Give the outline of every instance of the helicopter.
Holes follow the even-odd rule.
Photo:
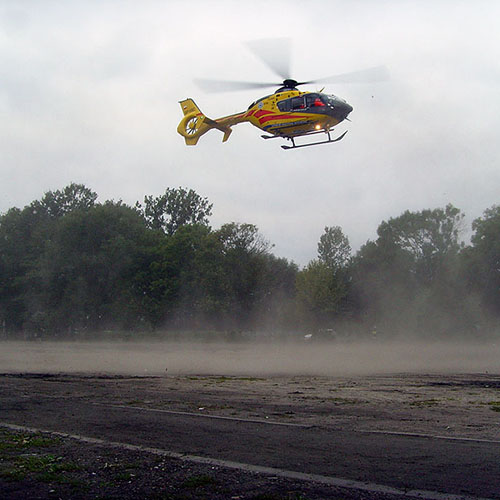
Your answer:
[[[382,81],[388,79],[388,72],[385,66],[378,66],[363,70],[331,76],[326,78],[307,81],[298,81],[289,77],[289,39],[266,39],[246,43],[252,51],[275,73],[284,79],[281,83],[249,82],[199,79],[194,81],[206,92],[217,92],[272,87],[279,87],[274,93],[260,98],[250,104],[245,111],[213,120],[203,114],[192,98],[183,99],[180,104],[184,116],[177,128],[178,133],[185,138],[186,145],[196,145],[200,137],[210,130],[215,128],[223,133],[222,141],[226,142],[232,132],[232,127],[238,123],[248,122],[266,133],[260,136],[265,139],[283,138],[292,144],[280,146],[285,150],[338,142],[346,135],[347,130],[334,139],[331,134],[333,127],[348,119],[348,115],[353,111],[353,107],[343,99],[332,94],[323,93],[324,88],[315,92],[298,90],[297,86],[319,83],[361,83]],[[311,136],[317,134],[326,134],[326,140],[296,144],[295,138]]]

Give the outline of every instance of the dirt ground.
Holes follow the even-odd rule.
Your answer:
[[[250,371],[233,375],[220,364],[214,372],[186,368],[187,374],[175,369],[161,371],[150,364],[153,375],[134,372],[116,374],[116,367],[101,365],[101,370],[82,370],[82,357],[75,356],[77,372],[60,370],[66,363],[64,348],[58,359],[53,349],[42,353],[42,347],[29,345],[29,349],[40,349],[38,365],[31,356],[31,370],[18,361],[23,355],[22,351],[12,354],[8,362],[4,351],[0,358],[0,388],[3,396],[28,400],[52,400],[54,405],[63,400],[85,401],[97,406],[159,410],[218,416],[234,419],[281,422],[360,432],[433,436],[440,439],[481,440],[500,443],[500,370],[490,371],[494,362],[488,359],[479,372],[463,373],[381,373],[373,375],[356,373],[346,376],[312,373],[257,373]],[[298,500],[327,498],[340,499],[382,499],[403,498],[396,495],[339,488],[321,484],[192,463],[143,452],[81,442],[55,435],[35,435],[24,430],[0,428],[0,498],[127,498],[176,499],[204,498],[211,499]],[[144,361],[140,354],[131,364]],[[210,364],[209,351],[203,362]],[[49,370],[50,359],[58,360]],[[118,349],[119,355],[123,357],[125,350]],[[18,370],[13,369],[17,357]],[[198,359],[204,359],[198,350]]]

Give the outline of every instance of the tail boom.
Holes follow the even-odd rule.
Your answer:
[[[233,115],[217,120],[213,120],[205,116],[191,98],[180,101],[181,108],[184,114],[182,119],[177,128],[178,133],[185,138],[186,145],[196,145],[200,137],[211,129],[218,129],[224,133],[222,141],[226,143],[232,131],[231,126],[242,121],[239,117],[243,117],[244,114]]]

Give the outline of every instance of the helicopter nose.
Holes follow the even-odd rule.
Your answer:
[[[344,120],[353,110],[352,106],[345,102],[337,102],[335,106],[335,110],[340,121]]]

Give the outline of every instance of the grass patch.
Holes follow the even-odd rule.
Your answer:
[[[486,402],[482,401],[477,404],[476,407],[487,406],[489,406],[490,409],[496,412],[500,412],[500,401],[492,401]]]
[[[133,480],[137,475],[130,471],[135,471],[141,467],[141,464],[138,462],[117,462],[113,463],[106,463],[102,469],[110,469],[114,475],[113,479],[120,482]]]
[[[439,404],[439,400],[435,399],[428,399],[426,400],[420,400],[414,401],[410,403],[410,406],[417,407],[433,407],[438,405]]]
[[[235,380],[242,381],[252,381],[250,382],[259,381],[263,381],[267,380],[265,378],[255,377],[237,377],[233,379]]]
[[[0,476],[9,481],[22,481],[28,476],[32,475],[37,480],[43,482],[49,483],[72,484],[70,485],[81,487],[83,483],[77,482],[73,483],[71,479],[66,477],[64,473],[81,470],[79,466],[72,462],[66,462],[52,454],[46,454],[42,455],[34,454],[25,454],[13,457],[8,461],[11,463],[4,463],[0,472]]]
[[[100,489],[113,488],[116,486],[116,485],[117,484],[111,481],[100,481],[98,484]]]
[[[61,460],[50,454],[23,453],[29,450],[49,447],[60,444],[60,439],[46,437],[40,434],[30,434],[0,430],[0,450],[1,462],[0,477],[8,481],[23,481],[29,474],[34,473],[38,479],[45,482],[62,481],[63,477],[59,473],[63,471],[74,470],[75,464],[62,463]]]
[[[209,475],[200,475],[196,476],[193,476],[186,479],[182,484],[183,487],[190,488],[195,488],[208,486],[212,486],[217,484],[217,480]]]
[[[22,455],[13,458],[10,464],[3,463],[0,472],[0,477],[7,481],[22,481],[29,477],[44,483],[53,483],[69,485],[75,489],[85,490],[89,487],[82,481],[67,476],[65,473],[80,470],[78,466],[71,462],[63,462],[61,459],[49,454],[50,455]]]
[[[10,482],[23,481],[26,477],[26,472],[11,467],[7,467],[0,471],[0,478]]]
[[[88,484],[82,480],[69,477],[64,477],[62,482],[60,483],[62,484],[66,484],[70,486],[74,489],[76,490],[87,491],[90,489]]]
[[[337,404],[355,404],[358,402],[357,400],[339,397],[330,397],[325,399],[328,401],[329,401],[333,402]]]
[[[74,490],[86,491],[89,487],[86,483],[67,474],[73,472],[80,471],[81,467],[74,462],[65,460],[61,457],[51,453],[36,453],[31,450],[60,444],[60,439],[47,438],[37,434],[30,435],[23,433],[0,432],[0,443],[4,451],[1,455],[0,470],[0,479],[11,482],[18,482],[30,479],[43,483],[67,485]]]
[[[59,444],[60,440],[57,438],[48,438],[38,434],[31,435],[22,433],[0,432],[0,450],[22,450],[36,447],[39,448],[48,447]]]
[[[500,412],[500,401],[490,401],[492,402],[488,402],[490,409],[496,412]]]
[[[131,481],[135,476],[136,475],[126,471],[118,473],[115,477],[117,481]]]
[[[30,472],[50,473],[69,472],[80,470],[80,467],[76,464],[72,462],[64,462],[61,457],[57,457],[51,454],[45,455],[22,455],[15,458],[14,463],[19,469],[23,469]]]

